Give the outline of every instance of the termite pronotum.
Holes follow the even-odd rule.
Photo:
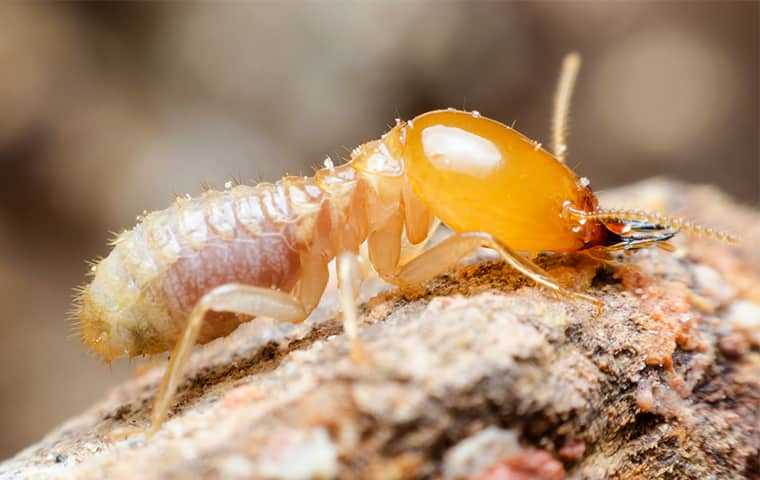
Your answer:
[[[567,58],[558,90],[553,127],[555,156],[512,128],[476,113],[448,109],[428,112],[406,122],[399,121],[381,139],[358,146],[347,163],[336,167],[329,161],[312,177],[286,177],[274,184],[238,185],[222,191],[208,191],[196,198],[180,198],[168,209],[147,214],[134,228],[119,235],[110,254],[93,268],[95,277],[77,296],[75,313],[83,342],[108,362],[123,355],[132,357],[172,350],[171,359],[153,409],[152,432],[162,424],[193,346],[228,334],[241,323],[262,315],[286,322],[302,322],[317,305],[328,281],[328,262],[335,258],[345,330],[356,356],[360,355],[355,300],[361,278],[356,255],[366,241],[370,262],[383,279],[398,286],[419,284],[454,267],[462,258],[482,246],[495,250],[508,264],[543,287],[566,297],[599,303],[593,296],[563,288],[530,259],[538,252],[576,252],[594,248],[627,250],[663,244],[680,230],[733,242],[731,236],[678,220],[644,212],[600,209],[586,178],[580,178],[564,164],[567,112],[579,58],[573,54]],[[452,236],[401,265],[402,236],[414,245],[423,243],[439,220],[454,230]]]

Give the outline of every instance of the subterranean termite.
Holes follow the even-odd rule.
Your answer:
[[[449,109],[427,112],[409,121],[400,121],[378,140],[356,147],[347,163],[336,167],[329,161],[312,177],[286,177],[273,184],[237,185],[222,191],[208,191],[196,198],[179,198],[170,208],[148,214],[134,228],[117,236],[110,254],[93,268],[94,279],[78,293],[75,312],[83,342],[108,362],[123,355],[131,357],[173,350],[152,414],[152,432],[162,425],[193,346],[228,334],[240,324],[262,315],[286,322],[302,322],[317,305],[328,281],[328,262],[335,258],[344,328],[354,358],[361,357],[355,300],[362,277],[357,255],[365,241],[370,262],[383,279],[398,286],[415,286],[454,267],[461,259],[482,246],[496,251],[506,263],[548,290],[565,297],[600,303],[593,296],[564,288],[530,259],[538,252],[634,249],[661,244],[681,230],[732,242],[729,235],[676,219],[638,211],[601,209],[586,179],[578,177],[565,163],[566,118],[579,58],[573,53],[565,61],[556,98],[553,127],[554,155],[508,126],[474,112]],[[454,231],[450,237],[401,265],[402,237],[414,246],[423,243],[439,220]]]

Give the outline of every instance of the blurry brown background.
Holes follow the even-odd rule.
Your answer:
[[[133,365],[121,361],[109,368],[85,353],[64,319],[73,286],[83,282],[86,259],[107,253],[108,232],[129,227],[141,211],[166,207],[177,193],[198,193],[203,182],[219,186],[232,177],[272,180],[286,173],[307,173],[328,154],[338,159],[357,144],[377,136],[398,116],[406,118],[435,107],[464,107],[516,125],[523,132],[547,144],[552,94],[562,55],[573,48],[585,55],[571,122],[570,163],[599,190],[657,174],[717,185],[747,203],[758,204],[759,194],[758,2],[638,3],[289,3],[209,4],[0,4],[0,439],[0,458],[10,455],[59,422],[87,406],[132,372]]]

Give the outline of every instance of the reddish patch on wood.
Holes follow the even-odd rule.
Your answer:
[[[562,464],[545,451],[534,449],[527,449],[518,454],[502,460],[485,472],[472,478],[471,480],[563,480],[565,477],[565,471]]]
[[[560,457],[566,461],[574,461],[582,458],[585,452],[586,448],[586,444],[584,440],[580,439],[573,439],[568,441],[560,448],[558,452]]]
[[[677,347],[687,351],[704,349],[704,342],[699,338],[696,328],[701,315],[692,307],[690,290],[681,282],[658,282],[652,277],[634,268],[625,268],[618,271],[617,275],[621,280],[624,288],[639,298],[641,311],[647,315],[637,319],[644,334],[650,338],[640,344],[640,348],[646,364],[663,367],[668,370],[672,370],[672,355]]]

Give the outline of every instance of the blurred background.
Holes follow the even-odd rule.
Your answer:
[[[110,369],[84,351],[65,320],[73,287],[84,281],[85,260],[107,253],[108,232],[130,227],[141,211],[167,207],[177,193],[199,194],[204,183],[219,187],[231,178],[274,180],[286,173],[307,174],[328,155],[339,159],[358,144],[379,136],[396,117],[409,118],[426,110],[448,106],[479,110],[547,144],[553,91],[563,53],[576,49],[585,56],[572,111],[569,163],[601,190],[657,174],[689,181],[715,184],[749,205],[760,202],[759,2],[601,2],[459,3],[394,2],[390,3],[130,3],[0,3],[0,426],[0,458],[7,457],[101,397],[109,388],[131,375],[135,363],[117,362]]]

